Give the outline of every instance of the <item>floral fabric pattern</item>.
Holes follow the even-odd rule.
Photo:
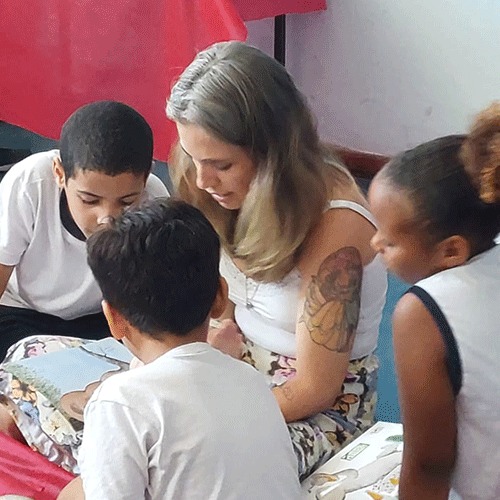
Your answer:
[[[75,419],[69,417],[49,400],[43,393],[37,390],[28,382],[5,370],[2,363],[0,367],[0,403],[11,415],[29,446],[70,472],[78,473],[77,459],[78,449],[81,443],[83,424]],[[90,341],[77,338],[53,336],[34,336],[25,338],[9,348],[4,362],[13,362],[51,352],[55,352],[71,347],[78,347]]]
[[[341,393],[331,408],[306,420],[289,423],[288,427],[294,450],[298,460],[298,468],[300,479],[304,479],[346,445],[373,424],[377,393],[376,389],[378,369],[378,358],[373,354],[350,362]],[[245,343],[246,347],[243,360],[265,375],[271,387],[281,385],[294,375],[296,360],[267,350],[246,339]]]
[[[298,470],[301,481],[343,447],[374,423],[378,361],[374,354],[350,362],[341,393],[331,408],[310,418],[287,424],[298,463]],[[27,381],[20,380],[0,366],[0,402],[10,413],[27,442],[32,448],[72,473],[79,474],[77,459],[83,432],[83,423],[77,419],[69,417]],[[296,359],[268,351],[246,339],[243,360],[263,374],[271,387],[282,384],[295,375]],[[77,347],[92,341],[77,338],[50,336],[37,336],[23,339],[9,349],[5,361],[15,361],[73,347]]]

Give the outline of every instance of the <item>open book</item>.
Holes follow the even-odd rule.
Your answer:
[[[45,407],[51,406],[70,418],[83,422],[83,408],[93,392],[104,379],[122,371],[128,370],[132,355],[126,347],[114,339],[110,337],[101,340],[85,343],[83,345],[3,364],[2,369],[15,378],[10,396],[15,398],[22,388],[24,392],[22,397],[18,398],[24,406],[37,400],[39,408],[42,401]],[[26,414],[29,408],[23,408]],[[28,394],[31,390],[32,396]],[[18,385],[20,389],[16,391]]]
[[[397,423],[379,422],[372,427],[339,452],[303,482],[302,487],[304,498],[312,500],[381,500],[398,498],[398,492],[399,476],[402,458],[403,438],[402,424]]]

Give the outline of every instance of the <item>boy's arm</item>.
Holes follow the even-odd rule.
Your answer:
[[[14,165],[7,173],[0,184],[0,263],[0,298],[3,294],[14,268],[19,262],[23,254],[28,247],[32,239],[34,222],[37,218],[37,199],[38,191],[24,181],[19,172],[18,165]]]
[[[0,298],[2,297],[3,293],[4,293],[11,275],[15,266],[7,266],[3,264],[0,264]]]
[[[447,500],[450,489],[450,478],[454,465],[456,454],[456,431],[455,400],[446,365],[446,348],[440,332],[433,318],[420,300],[414,294],[406,294],[400,300],[393,315],[394,348],[404,432],[404,445],[399,500],[422,498],[429,500]]]
[[[102,500],[140,500],[145,498],[145,492],[148,486],[148,459],[146,445],[150,431],[147,427],[147,421],[143,415],[128,407],[105,399],[99,400],[92,399],[88,404],[85,411],[85,424],[83,440],[79,453],[79,464],[85,497],[91,499],[98,498]]]

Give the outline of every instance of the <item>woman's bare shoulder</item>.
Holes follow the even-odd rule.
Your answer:
[[[357,249],[364,265],[372,261],[375,256],[375,252],[370,245],[370,241],[375,233],[375,226],[365,217],[351,208],[333,208],[325,210],[320,219],[305,241],[298,263],[298,269],[307,274],[313,272],[323,260],[333,253],[345,247],[353,247]],[[367,209],[367,205],[361,196],[346,196],[338,199],[354,202]]]

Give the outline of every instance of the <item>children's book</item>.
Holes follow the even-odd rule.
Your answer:
[[[334,456],[310,476],[303,481],[302,488],[304,498],[311,500],[381,500],[398,498],[399,477],[402,459],[403,439],[402,423],[378,422]]]
[[[122,371],[128,370],[132,355],[124,345],[110,337],[101,340],[88,342],[81,345],[18,360],[4,363],[1,368],[13,377],[10,390],[5,393],[26,406],[42,398],[45,406],[49,405],[59,410],[64,414],[79,421],[83,421],[83,409],[90,396],[97,386],[106,378]],[[27,408],[22,408],[25,413],[29,413]]]

